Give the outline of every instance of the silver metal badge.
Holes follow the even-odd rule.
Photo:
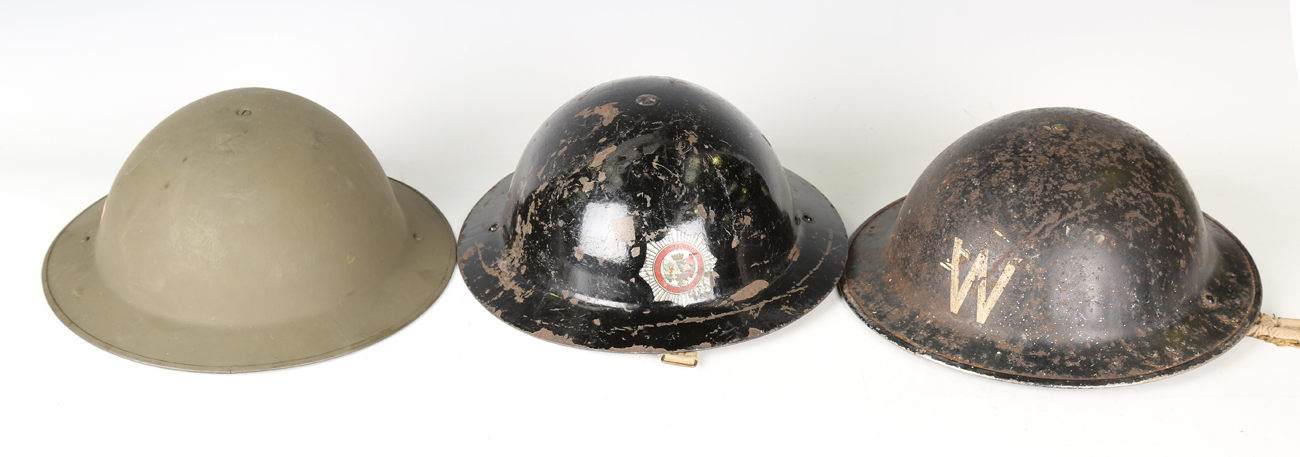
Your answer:
[[[716,258],[712,256],[701,234],[688,235],[672,228],[664,238],[648,243],[645,263],[639,275],[651,286],[656,301],[670,301],[679,305],[686,305],[713,298],[713,281]]]

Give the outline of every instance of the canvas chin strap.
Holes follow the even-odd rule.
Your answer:
[[[1280,346],[1286,346],[1300,348],[1300,319],[1281,318],[1271,315],[1263,314],[1248,330],[1247,335]]]

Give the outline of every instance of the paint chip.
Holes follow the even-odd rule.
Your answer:
[[[764,280],[756,280],[747,285],[730,296],[730,300],[739,301],[747,300],[755,296],[770,284]]]
[[[620,110],[614,106],[618,102],[612,102],[610,103],[593,108],[587,108],[582,110],[574,116],[577,117],[589,117],[593,115],[601,116],[601,122],[602,126],[608,126],[612,121],[620,112]]]
[[[600,167],[609,155],[617,149],[617,146],[610,146],[598,152],[593,158],[591,163],[591,167],[596,168]]]

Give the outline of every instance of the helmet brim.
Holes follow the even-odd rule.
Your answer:
[[[1217,221],[1205,214],[1206,226],[1218,254],[1214,272],[1195,299],[1200,300],[1203,295],[1215,297],[1244,297],[1212,311],[1213,315],[1202,316],[1204,322],[1217,322],[1229,331],[1220,332],[1199,332],[1204,338],[1180,343],[1193,354],[1173,363],[1161,364],[1154,358],[1149,361],[1153,368],[1143,373],[1116,377],[1066,378],[1036,376],[971,363],[935,344],[928,344],[941,334],[951,337],[952,330],[933,327],[917,316],[907,319],[896,318],[907,304],[886,284],[894,277],[903,277],[890,269],[884,260],[889,239],[899,218],[904,199],[899,199],[871,216],[854,232],[849,259],[838,291],[854,311],[868,326],[894,344],[917,355],[969,373],[1010,382],[1050,387],[1087,388],[1139,384],[1179,374],[1200,366],[1220,355],[1241,340],[1260,312],[1262,293],[1258,271],[1253,260],[1241,242]],[[1114,346],[1115,357],[1133,357],[1136,351],[1157,348],[1170,343],[1156,341],[1161,335],[1150,335],[1145,341],[1135,340]],[[1220,281],[1212,278],[1236,277],[1233,281]]]
[[[187,371],[221,373],[250,372],[298,366],[336,357],[362,349],[400,330],[427,310],[446,287],[454,269],[454,239],[448,221],[429,200],[413,188],[390,178],[394,195],[405,216],[411,236],[406,238],[404,255],[380,283],[342,299],[342,303],[328,311],[304,319],[260,325],[202,325],[174,321],[142,311],[117,295],[106,285],[95,264],[94,245],[105,198],[91,205],[64,228],[50,247],[43,266],[42,279],[47,300],[55,314],[71,330],[95,346],[122,357],[150,365]]]
[[[516,329],[554,343],[597,350],[632,353],[662,353],[714,348],[759,337],[781,328],[809,312],[834,290],[847,255],[847,234],[839,214],[824,195],[802,178],[786,169],[796,208],[813,221],[804,223],[790,264],[779,277],[755,282],[732,295],[689,307],[657,306],[597,302],[598,298],[579,296],[549,285],[549,271],[502,272],[496,266],[509,247],[503,218],[512,174],[498,182],[471,210],[460,232],[458,260],[466,285],[487,310]]]

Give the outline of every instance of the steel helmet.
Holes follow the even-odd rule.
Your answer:
[[[59,234],[48,251],[43,270],[44,291],[55,314],[74,332],[103,350],[150,365],[201,372],[245,372],[301,365],[356,351],[397,331],[425,311],[446,286],[454,265],[450,227],[436,207],[412,188],[387,178],[372,152],[355,132],[330,111],[302,97],[272,89],[250,88],[221,92],[193,102],[166,118],[141,141],[122,167],[108,195],[82,212]]]
[[[644,353],[691,351],[734,343],[774,331],[808,312],[833,290],[846,256],[846,232],[836,210],[811,184],[781,166],[769,143],[741,112],[719,96],[685,81],[662,77],[639,77],[608,82],[585,91],[557,110],[532,137],[514,173],[501,180],[472,209],[461,230],[457,260],[468,287],[490,312],[517,329],[556,343],[608,351]]]
[[[1048,386],[1085,387],[1131,384],[1173,375],[1204,364],[1238,342],[1260,314],[1261,289],[1257,270],[1245,247],[1219,223],[1203,213],[1178,166],[1156,142],[1131,125],[1099,113],[1071,108],[1049,108],[1016,112],[988,122],[955,141],[931,163],[906,196],[873,215],[855,233],[840,292],[870,327],[904,349],[966,371],[1008,381]]]

